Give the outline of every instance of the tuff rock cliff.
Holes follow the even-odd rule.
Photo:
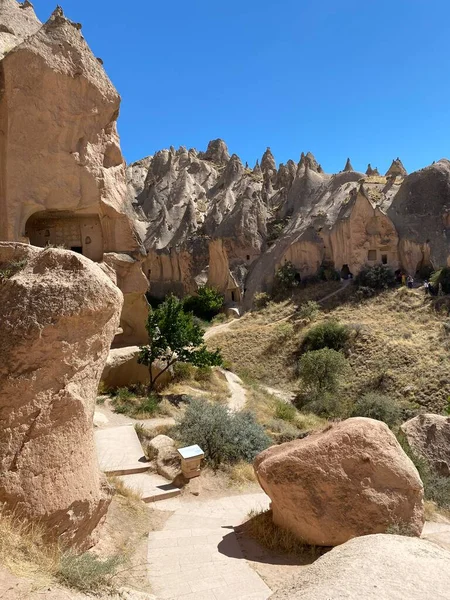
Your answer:
[[[150,292],[159,297],[172,290],[181,294],[194,291],[201,282],[213,285],[224,293],[227,302],[242,301],[249,308],[255,291],[270,291],[276,271],[285,261],[291,261],[303,276],[313,275],[323,263],[334,265],[337,270],[355,274],[366,264],[383,263],[413,275],[424,266],[437,267],[447,264],[450,253],[450,162],[444,159],[408,176],[399,158],[395,159],[384,177],[369,165],[366,174],[354,170],[349,158],[342,172],[332,175],[326,173],[311,153],[302,153],[298,163],[292,160],[277,166],[269,147],[253,169],[246,168],[235,154],[231,158],[223,140],[213,140],[204,153],[183,148],[164,150],[128,166],[128,193],[138,219],[138,227],[148,254],[144,269],[150,282]]]

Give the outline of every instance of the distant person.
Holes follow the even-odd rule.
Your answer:
[[[407,286],[410,290],[411,289],[413,288],[413,284],[414,280],[413,280],[412,276],[408,276],[407,281]]]
[[[402,272],[401,278],[401,282],[404,287],[406,284],[406,275],[403,273]]]
[[[424,282],[424,286],[425,294],[428,295],[430,294],[430,285],[428,281],[429,280],[425,280]]]

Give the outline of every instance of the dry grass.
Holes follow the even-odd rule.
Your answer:
[[[244,486],[250,483],[255,483],[257,480],[253,467],[251,463],[244,462],[240,462],[229,467],[228,476],[231,484],[239,487]]]
[[[35,581],[37,586],[46,585],[54,579],[60,565],[61,553],[56,544],[50,544],[44,541],[43,529],[38,525],[27,522],[17,516],[2,509],[0,513],[0,563],[17,576],[31,578]]]
[[[116,493],[132,502],[141,502],[141,497],[135,491],[130,488],[128,488],[124,482],[117,476],[111,475],[107,477],[109,483],[114,489]]]
[[[242,527],[242,531],[250,537],[257,541],[261,546],[277,554],[292,555],[299,557],[313,559],[318,557],[328,550],[325,548],[308,545],[295,537],[293,533],[274,524],[271,510],[261,512],[252,510],[249,514],[249,520]]]
[[[162,393],[166,396],[175,395],[187,395],[199,398],[206,398],[214,402],[223,403],[227,403],[229,396],[229,388],[226,379],[218,369],[213,368],[209,374],[207,373],[203,376],[195,368],[191,371],[187,371],[186,376],[182,379],[168,385]]]
[[[350,325],[353,331],[350,351],[348,355],[351,370],[344,385],[344,396],[352,402],[364,392],[377,390],[401,400],[407,400],[435,412],[442,412],[450,395],[450,381],[448,377],[450,340],[443,326],[447,317],[436,312],[421,291],[402,288],[384,293],[376,297],[357,303],[353,301],[342,303],[354,289],[351,285],[342,294],[338,294],[333,300],[342,302],[339,306],[320,313],[316,323],[328,318],[334,318],[345,324]],[[207,342],[212,346],[220,346],[225,359],[232,363],[234,370],[248,381],[250,375],[253,380],[282,389],[297,390],[299,385],[296,370],[299,351],[304,334],[309,326],[295,318],[295,305],[291,302],[283,302],[254,313],[250,313],[235,323],[233,328],[211,336]],[[276,327],[276,320],[287,317],[293,328],[292,336],[280,342]]]

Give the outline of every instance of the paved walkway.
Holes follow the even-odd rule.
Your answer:
[[[160,599],[181,600],[267,600],[273,593],[244,559],[233,528],[245,521],[250,509],[268,509],[269,499],[264,493],[257,494],[240,495],[203,501],[199,500],[188,501],[184,498],[176,498],[159,502],[154,506],[155,510],[174,511],[173,515],[167,520],[162,531],[149,533],[148,557],[149,579],[154,594]]]

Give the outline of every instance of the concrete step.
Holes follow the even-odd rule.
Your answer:
[[[122,475],[140,473],[148,470],[148,463],[133,425],[123,425],[125,426],[114,427],[94,430],[94,435],[99,465],[100,469],[105,473],[113,475]]]
[[[139,494],[144,502],[153,502],[166,499],[177,496],[181,493],[180,489],[175,486],[159,475],[152,473],[138,473],[136,474],[132,474],[119,476],[119,479],[130,489]]]

